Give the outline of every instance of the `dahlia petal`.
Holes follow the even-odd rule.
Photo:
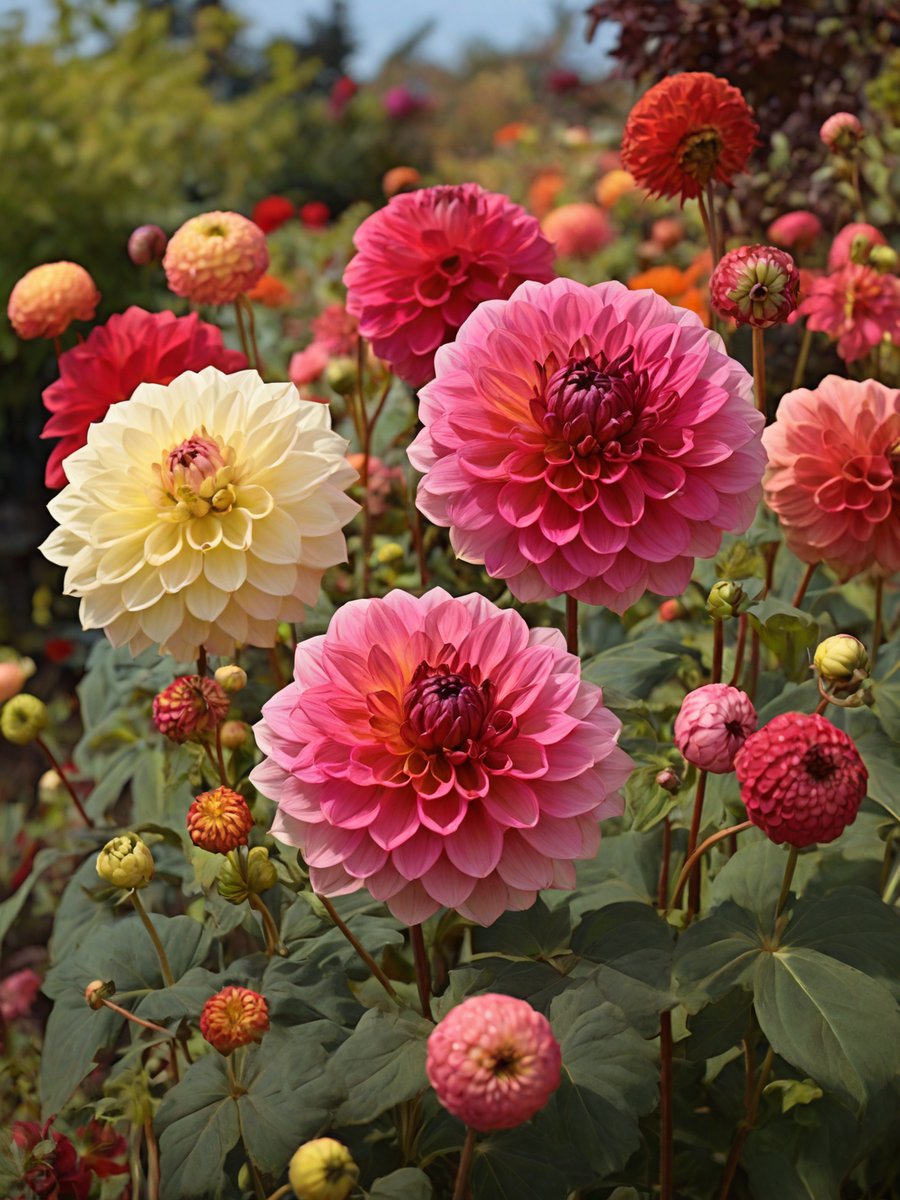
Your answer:
[[[477,878],[483,878],[495,870],[503,852],[504,836],[500,829],[488,816],[480,804],[474,803],[468,807],[463,825],[457,832],[448,836],[445,841],[445,852],[452,863],[460,870]]]
[[[431,916],[438,909],[439,905],[428,893],[420,881],[414,881],[407,884],[399,891],[389,898],[388,905],[393,915],[409,926],[420,924]]]
[[[505,836],[502,855],[497,864],[497,870],[503,880],[511,886],[525,890],[537,890],[551,886],[553,873],[551,860],[532,846],[516,831],[512,830]]]

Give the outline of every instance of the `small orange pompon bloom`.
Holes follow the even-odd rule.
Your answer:
[[[61,261],[40,265],[27,272],[15,285],[9,299],[7,313],[10,321],[18,336],[24,340],[40,338],[52,339],[60,336],[74,320],[92,320],[101,297],[91,276],[83,267],[73,262]]]
[[[200,1028],[204,1039],[223,1055],[228,1055],[238,1047],[259,1041],[269,1028],[268,1006],[265,999],[259,994],[247,988],[235,986],[226,986],[205,1002],[200,1019]]]
[[[244,797],[228,787],[221,786],[197,796],[189,808],[187,816],[187,828],[193,843],[206,851],[225,854],[246,843],[254,823],[252,815]]]
[[[275,309],[286,307],[291,303],[292,297],[291,291],[283,281],[270,274],[264,274],[246,294],[249,299],[266,307]]]

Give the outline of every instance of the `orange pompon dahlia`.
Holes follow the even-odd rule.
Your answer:
[[[759,131],[752,110],[739,90],[724,80],[706,72],[688,72],[665,78],[649,90],[632,109],[625,126],[621,151],[622,164],[640,184],[657,196],[680,197],[681,201],[699,196],[711,180],[730,185],[734,176],[744,170]]]
[[[163,262],[169,288],[172,292],[195,302],[219,305],[230,303],[258,282],[270,263],[265,233],[256,223],[235,212],[213,211],[190,219],[179,228],[169,241]]]
[[[200,1019],[200,1028],[203,1038],[224,1056],[241,1046],[259,1041],[269,1028],[268,1006],[265,999],[259,994],[247,988],[236,986],[226,986],[204,1003]]]
[[[292,294],[289,288],[281,279],[266,273],[247,292],[248,299],[269,308],[282,308],[288,306],[292,299]]]
[[[254,822],[245,797],[224,785],[197,796],[189,808],[187,816],[187,828],[192,841],[198,847],[209,852],[226,854],[242,845],[246,845]]]
[[[73,262],[61,261],[40,265],[27,272],[15,285],[9,299],[7,313],[10,321],[18,336],[24,340],[60,337],[74,320],[91,321],[101,297],[89,273],[81,266]]]

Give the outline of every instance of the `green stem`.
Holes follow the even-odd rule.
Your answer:
[[[792,601],[792,606],[798,608],[802,602],[817,568],[817,563],[808,564]]]
[[[729,1200],[733,1183],[742,1154],[745,1142],[756,1122],[761,1097],[771,1071],[775,1053],[770,1046],[760,1068],[756,1083],[747,1105],[745,1117],[740,1126],[731,1149],[726,1165],[719,1200]]]
[[[372,956],[355,936],[341,917],[328,897],[316,893],[318,899],[326,910],[330,918],[359,956],[373,975],[392,999],[399,1002],[399,998],[392,984],[382,969]]]
[[[694,866],[708,849],[727,837],[735,836],[739,833],[752,827],[752,822],[749,820],[718,831],[707,838],[688,856],[678,878],[670,907],[675,907],[679,902],[684,886],[692,872]]]
[[[812,342],[813,331],[806,325],[801,343],[795,368],[792,380],[792,390],[796,390],[802,386]]]
[[[167,987],[173,987],[175,982],[166,953],[158,934],[136,890],[132,890],[131,899],[137,913],[143,923],[154,946],[160,965],[163,978]]]
[[[777,938],[777,926],[788,898],[798,858],[798,847],[791,846],[788,853],[780,892],[776,907],[774,923]]]
[[[765,353],[764,344],[764,330],[755,326],[752,329],[752,358],[755,400],[757,409],[767,418]]]
[[[237,324],[242,350],[248,362],[252,362],[252,358],[242,313],[239,297],[234,303]]]
[[[243,305],[247,314],[249,330],[249,338],[253,356],[253,363],[258,374],[262,377],[264,370],[264,365],[262,361],[257,342],[255,313],[252,303],[246,295],[242,294],[239,298],[238,303]]]
[[[148,1200],[159,1200],[160,1192],[160,1167],[158,1147],[152,1126],[152,1118],[148,1117],[145,1121],[143,1126],[147,1149],[148,1164],[147,1169],[147,1178]]]
[[[730,686],[737,687],[742,670],[746,643],[747,629],[748,622],[746,613],[742,613],[739,618],[738,625],[738,630],[733,672],[730,681]]]
[[[880,645],[882,640],[884,579],[881,575],[875,579],[875,606],[872,648],[870,656],[870,674],[874,672]]]
[[[254,911],[258,912],[262,920],[266,943],[266,952],[269,957],[276,955],[284,956],[287,952],[281,940],[278,928],[267,906],[257,894],[249,892],[249,904]]]
[[[453,1193],[453,1200],[464,1200],[466,1193],[468,1178],[474,1154],[475,1144],[477,1135],[475,1129],[467,1128],[465,1140],[459,1162]]]
[[[222,743],[221,726],[220,722],[216,727],[216,762],[221,781],[224,786],[230,789],[231,785],[225,763]]]

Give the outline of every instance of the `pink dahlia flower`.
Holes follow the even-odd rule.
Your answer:
[[[757,714],[749,697],[737,688],[722,684],[710,684],[694,690],[685,697],[674,725],[675,742],[686,761],[699,768],[718,774],[725,774],[733,769],[735,756],[748,737],[756,730]]]
[[[767,233],[768,240],[775,245],[802,252],[810,248],[822,234],[823,230],[822,222],[815,214],[807,210],[796,210],[781,215],[770,224]]]
[[[52,488],[62,488],[68,480],[62,462],[86,443],[89,426],[102,420],[112,405],[128,399],[142,382],[167,385],[184,372],[214,366],[227,374],[244,369],[249,365],[243,353],[226,348],[218,328],[201,320],[196,313],[177,318],[170,310],[153,314],[133,305],[92,330],[85,341],[64,352],[59,359],[60,377],[43,392],[43,402],[51,414],[40,436],[61,438],[50,454],[46,470],[46,485]]]
[[[314,890],[330,896],[366,888],[406,924],[419,923],[445,904],[480,924],[489,924],[505,910],[528,908],[541,888],[575,886],[573,860],[594,856],[600,839],[598,820],[623,811],[617,791],[629,775],[632,760],[616,745],[621,722],[603,706],[601,689],[581,680],[578,659],[567,653],[561,633],[548,629],[530,630],[517,612],[499,609],[477,594],[455,599],[435,588],[419,599],[396,590],[382,599],[353,601],[339,610],[325,635],[303,641],[296,650],[294,681],[266,704],[255,736],[267,759],[252,772],[256,787],[279,804],[272,835],[304,852]]]
[[[799,848],[834,841],[855,818],[867,790],[868,772],[852,739],[820,715],[793,712],[779,715],[748,739],[736,757],[735,768],[749,819],[777,844],[788,843]]]
[[[361,335],[371,341],[375,355],[389,363],[398,376],[416,388],[434,376],[434,352],[454,334],[481,301],[509,296],[524,279],[547,280],[553,278],[554,249],[541,232],[537,220],[503,195],[490,193],[473,183],[456,186],[440,186],[397,195],[362,223],[353,237],[358,252],[345,271],[348,311],[359,318]]]
[[[813,280],[808,296],[798,305],[798,311],[807,318],[808,329],[824,332],[837,343],[837,353],[846,362],[853,362],[863,357],[887,336],[896,341],[900,340],[900,278],[890,274],[881,274],[872,267],[850,263],[833,273]]]
[[[847,112],[838,112],[827,118],[820,128],[820,138],[827,148],[834,152],[851,151],[864,136],[864,129],[858,117],[854,114]]]
[[[546,285],[526,283],[509,300],[483,303],[436,359],[437,379],[421,392],[419,412],[424,427],[410,448],[410,460],[423,473],[416,503],[431,521],[450,528],[453,547],[462,560],[484,564],[490,576],[505,580],[516,597],[529,603],[563,593],[622,612],[647,591],[680,596],[689,582],[695,556],[714,556],[724,531],[744,531],[753,519],[766,458],[761,445],[762,416],[752,407],[750,377],[695,314],[673,306],[653,291],[632,291],[615,281],[590,287],[563,278]]]
[[[606,212],[597,205],[589,203],[571,203],[551,210],[544,218],[541,224],[542,232],[554,245],[557,255],[563,257],[588,258],[615,239],[615,234]]]
[[[479,1132],[513,1128],[527,1121],[543,1108],[559,1085],[561,1076],[561,1051],[548,1020],[524,1000],[490,993],[471,997],[449,1011],[428,1037],[426,1072],[443,1108]]]
[[[827,562],[844,580],[875,565],[887,576],[900,569],[900,392],[871,379],[861,382],[828,375],[815,390],[798,389],[782,397],[775,422],[765,431],[764,441],[770,462],[764,481],[766,503],[780,518],[788,546],[805,563]]]
[[[879,229],[867,223],[854,222],[844,226],[835,236],[828,253],[827,265],[829,271],[835,271],[852,263],[854,248],[862,252],[862,259],[867,259],[870,249],[877,245],[887,245],[887,239]]]
[[[311,323],[315,342],[323,346],[330,355],[347,357],[355,355],[359,340],[359,323],[355,317],[349,313],[344,305],[338,303],[327,306]]]
[[[314,341],[304,349],[291,355],[288,371],[289,380],[299,389],[319,379],[328,365],[330,358],[328,350],[322,343]]]

